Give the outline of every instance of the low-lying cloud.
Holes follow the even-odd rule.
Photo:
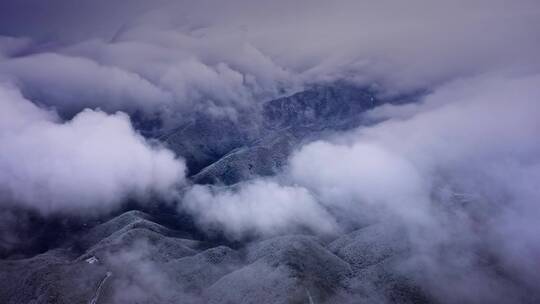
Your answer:
[[[373,127],[360,129],[332,143],[316,142],[301,149],[291,160],[291,170],[294,181],[315,193],[327,204],[341,206],[348,201],[346,208],[352,211],[374,203],[399,216],[416,238],[413,243],[423,263],[421,268],[432,278],[438,275],[434,290],[449,301],[502,301],[504,293],[488,292],[491,286],[500,286],[504,291],[511,287],[491,272],[491,268],[480,269],[476,263],[487,257],[494,258],[506,276],[534,289],[538,278],[534,271],[540,252],[535,244],[536,219],[540,214],[540,193],[535,185],[540,173],[540,146],[536,138],[540,128],[538,107],[540,76],[532,75],[511,77],[487,76],[457,81],[442,88],[427,97],[416,113],[407,118],[390,119]],[[470,286],[486,291],[471,294]],[[320,169],[314,168],[313,164],[322,164]],[[441,256],[447,246],[452,249]],[[452,289],[444,287],[450,280]]]
[[[63,55],[52,53],[44,53],[36,55],[9,60],[0,64],[0,69],[11,82],[17,84],[29,99],[49,106],[53,106],[64,114],[72,116],[85,108],[98,108],[111,113],[121,109],[138,109],[148,114],[158,110],[160,106],[166,105],[171,96],[137,74],[112,66],[104,66],[88,58]],[[48,68],[54,65],[54,69]]]
[[[329,233],[385,220],[398,221],[410,236],[412,257],[403,258],[400,265],[433,295],[444,302],[485,302],[504,303],[538,287],[539,277],[535,271],[540,251],[536,243],[537,219],[540,214],[540,193],[536,185],[540,172],[540,145],[537,140],[540,112],[536,106],[540,96],[540,78],[537,74],[521,76],[488,75],[455,81],[435,91],[415,106],[386,106],[366,115],[387,119],[371,127],[363,127],[325,141],[319,140],[304,146],[291,157],[288,169],[274,180],[254,181],[236,185],[234,190],[211,191],[207,186],[195,186],[184,199],[202,227],[220,224],[225,231],[234,231],[233,237],[255,231],[264,236],[284,233],[283,227],[287,227],[287,232],[300,231],[302,224],[317,232],[320,227],[333,227]],[[293,190],[309,200],[286,194]]]
[[[0,88],[0,101],[2,109],[0,123],[0,194],[3,205],[13,204],[33,208],[45,214],[57,212],[82,212],[93,213],[109,211],[128,198],[136,198],[149,197],[153,194],[165,198],[170,195],[175,186],[183,182],[186,165],[171,152],[146,140],[134,130],[127,115],[119,112],[110,115],[98,110],[84,110],[68,121],[62,122],[54,112],[39,107],[24,98],[15,87],[3,84]]]
[[[202,227],[213,228],[220,232],[224,230],[225,234],[233,239],[240,239],[247,236],[255,236],[259,237],[285,233],[302,228],[321,234],[335,233],[338,229],[337,224],[328,212],[320,207],[314,197],[305,189],[301,187],[287,185],[283,186],[272,180],[258,180],[250,183],[243,184],[237,189],[221,189],[217,187],[197,185],[188,190],[184,197],[182,208],[194,214],[195,218]]]

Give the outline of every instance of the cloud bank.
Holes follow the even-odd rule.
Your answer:
[[[397,93],[408,90],[427,89],[459,77],[468,77],[494,71],[533,71],[539,68],[537,31],[540,14],[536,1],[523,0],[514,2],[485,0],[438,2],[418,0],[401,3],[393,1],[294,1],[275,1],[268,3],[238,0],[220,4],[210,1],[134,1],[128,5],[123,1],[113,3],[97,1],[76,8],[68,1],[56,0],[56,9],[46,9],[37,1],[4,4],[5,20],[4,35],[22,37],[33,42],[20,45],[17,52],[13,51],[14,46],[0,47],[10,49],[0,66],[0,74],[19,83],[25,96],[56,107],[60,113],[67,111],[72,114],[86,107],[99,107],[110,113],[120,110],[130,113],[137,111],[156,112],[176,122],[186,117],[177,112],[205,111],[217,115],[229,115],[239,108],[252,106],[262,101],[296,90],[306,84],[346,79],[363,84],[376,83],[386,91]],[[57,67],[46,74],[40,72],[52,62]],[[88,15],[101,18],[101,22],[84,22]],[[12,19],[14,15],[27,16],[24,24]],[[44,30],[43,19],[54,22]],[[38,7],[42,13],[38,16],[33,16]],[[2,44],[14,45],[4,38]]]
[[[166,198],[175,186],[183,182],[185,167],[184,162],[176,158],[173,153],[146,140],[133,129],[128,116],[120,112],[110,115],[101,111],[85,110],[79,113],[71,121],[62,122],[54,112],[40,108],[24,98],[16,88],[3,84],[0,88],[0,101],[2,109],[0,123],[0,196],[4,205],[14,204],[34,208],[45,214],[58,212],[63,213],[78,212],[97,213],[110,210],[128,198],[150,198],[152,194]]]

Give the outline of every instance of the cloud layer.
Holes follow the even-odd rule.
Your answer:
[[[125,1],[112,4],[100,1],[77,8],[67,1],[57,0],[57,9],[47,10],[37,1],[15,4],[7,1],[4,9],[9,26],[5,26],[4,35],[27,36],[25,43],[4,39],[1,43],[6,57],[0,65],[0,74],[18,83],[27,97],[57,107],[60,113],[67,111],[71,114],[86,107],[99,107],[110,113],[119,110],[130,112],[138,110],[156,112],[182,120],[181,112],[206,111],[215,114],[228,115],[239,107],[250,106],[310,83],[346,79],[361,83],[377,83],[387,91],[394,92],[421,88],[427,89],[458,77],[466,77],[494,71],[533,71],[539,69],[537,32],[540,14],[536,1],[523,0],[514,2],[477,0],[473,1],[432,2],[423,0],[401,3],[393,1],[337,1],[330,4],[325,1],[277,1],[266,3],[238,0],[223,5],[208,1],[174,1],[164,2],[136,1],[124,10]],[[39,7],[42,15],[26,19],[23,26],[7,14],[32,15]],[[48,33],[43,28],[43,18],[63,25]],[[103,17],[99,24],[81,22],[87,14]],[[43,69],[53,63],[56,68],[43,73]]]
[[[20,4],[4,0],[0,7],[0,35],[0,80],[7,84],[0,85],[0,194],[3,204],[16,204],[37,209],[43,213],[109,210],[129,197],[174,196],[174,187],[184,182],[185,164],[169,151],[136,133],[127,115],[141,114],[149,119],[157,115],[172,129],[196,112],[233,117],[242,110],[310,84],[346,80],[361,84],[374,84],[383,91],[397,94],[419,89],[430,92],[419,104],[382,106],[364,115],[379,123],[307,144],[293,155],[286,170],[276,177],[243,182],[230,188],[198,185],[185,189],[180,208],[191,213],[203,229],[224,231],[231,239],[307,231],[327,235],[378,221],[396,220],[411,237],[412,258],[399,261],[438,298],[448,302],[510,302],[521,295],[538,290],[540,251],[537,240],[540,194],[537,184],[540,179],[539,109],[540,93],[540,7],[536,0],[412,1],[276,1],[264,3],[249,1],[175,1],[159,5],[143,1],[115,15],[114,9],[125,5],[101,0],[76,9],[65,0],[56,0],[57,9],[43,11],[44,16],[34,16],[41,1],[30,0]],[[76,18],[86,12],[91,18],[110,11],[102,23]],[[44,30],[44,20],[51,23],[52,31]]]

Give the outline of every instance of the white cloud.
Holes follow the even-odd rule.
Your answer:
[[[304,147],[291,158],[291,174],[294,182],[319,195],[325,205],[343,209],[353,217],[360,212],[371,212],[366,206],[376,204],[402,219],[412,238],[414,257],[412,269],[421,269],[418,275],[437,297],[453,302],[474,301],[505,301],[505,295],[524,292],[518,290],[502,276],[496,275],[483,259],[487,256],[494,257],[506,276],[530,288],[537,288],[538,274],[530,269],[536,269],[540,251],[540,247],[536,246],[537,228],[535,221],[540,215],[540,191],[536,185],[540,171],[540,143],[537,138],[540,127],[540,109],[537,105],[540,98],[540,76],[485,76],[460,80],[447,85],[430,95],[412,111],[409,106],[403,106],[406,115],[401,115],[399,106],[384,114],[397,116],[374,126],[363,128],[329,142],[315,142]],[[493,292],[493,286],[498,286],[500,292]],[[471,286],[475,286],[477,292],[471,293]]]
[[[128,115],[119,112],[110,116],[101,111],[85,110],[79,113],[70,121],[60,122],[54,113],[39,108],[24,98],[16,88],[2,84],[0,88],[0,103],[2,108],[0,130],[0,193],[3,202],[7,204],[12,203],[37,209],[43,213],[66,212],[83,212],[96,213],[111,210],[128,197],[140,198],[154,194],[167,199],[176,185],[183,182],[185,167],[184,162],[176,158],[173,153],[159,146],[151,144],[133,130]]]
[[[331,210],[340,209],[347,213],[349,217],[359,216],[363,213],[368,213],[369,208],[389,207],[384,212],[397,212],[418,221],[425,217],[426,206],[429,201],[429,194],[426,190],[429,184],[424,177],[408,160],[377,144],[368,141],[355,143],[349,146],[345,145],[336,145],[322,141],[317,141],[302,148],[290,161],[290,174],[293,181],[308,188],[318,196]]]
[[[266,236],[297,231],[302,228],[324,234],[335,233],[338,228],[332,216],[320,205],[316,201],[312,195],[304,188],[295,186],[282,186],[271,180],[258,180],[251,183],[242,184],[239,189],[221,189],[209,186],[195,185],[185,194],[182,207],[191,212],[202,226],[223,229],[227,235],[233,238],[240,238],[246,236]]]

